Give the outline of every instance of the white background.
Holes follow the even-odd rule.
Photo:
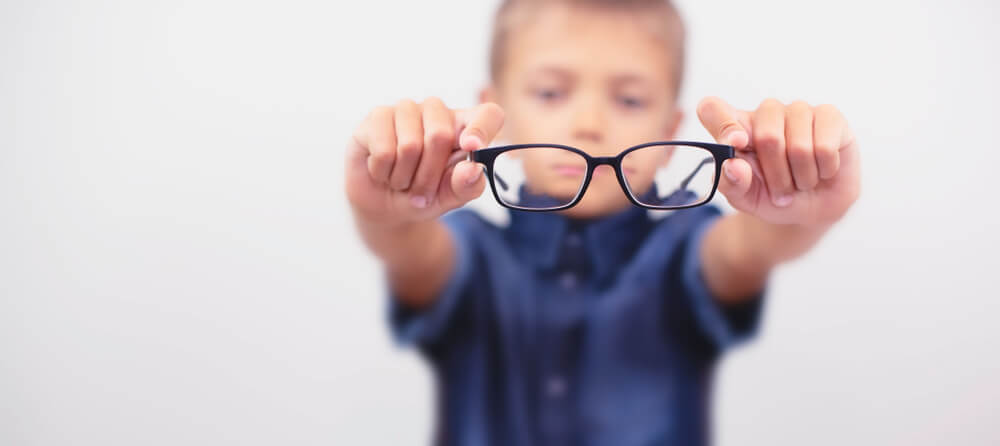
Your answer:
[[[385,327],[379,270],[354,235],[342,190],[342,150],[350,131],[373,105],[435,95],[455,106],[470,106],[486,75],[486,47],[493,2],[182,1],[0,1],[0,445],[260,444],[425,444],[431,428],[432,389],[428,370],[414,354],[393,347]],[[690,28],[690,61],[683,102],[691,115],[698,98],[712,93],[747,108],[768,96],[834,103],[846,113],[861,140],[864,172],[863,197],[846,219],[810,256],[776,273],[761,338],[722,363],[715,400],[717,434],[721,445],[877,444],[882,445],[997,444],[1000,440],[1000,355],[997,186],[1000,181],[998,6],[993,1],[817,2],[786,0],[718,2],[687,0],[680,3]],[[709,137],[691,118],[680,134],[695,140]]]

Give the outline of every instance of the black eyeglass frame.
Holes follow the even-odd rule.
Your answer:
[[[657,210],[671,210],[691,208],[703,205],[711,201],[718,187],[723,161],[734,157],[735,149],[731,146],[719,144],[689,141],[659,141],[644,143],[627,148],[616,156],[608,157],[594,157],[577,148],[559,144],[517,144],[483,148],[470,153],[468,159],[474,162],[483,164],[494,198],[500,205],[513,210],[533,212],[548,212],[568,209],[577,204],[585,194],[595,168],[601,165],[608,165],[613,168],[619,183],[629,201],[639,207]],[[709,151],[715,159],[715,174],[712,190],[704,200],[693,204],[674,206],[658,206],[640,203],[634,196],[623,173],[622,162],[625,156],[634,151],[653,146],[685,146],[696,147]],[[529,208],[508,204],[500,197],[495,184],[494,162],[500,154],[510,151],[530,148],[551,148],[567,150],[582,156],[587,162],[587,169],[583,183],[572,201],[564,205],[545,208]]]

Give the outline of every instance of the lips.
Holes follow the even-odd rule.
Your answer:
[[[562,176],[580,176],[584,175],[586,171],[586,167],[574,164],[558,164],[553,166],[553,170],[558,174]]]

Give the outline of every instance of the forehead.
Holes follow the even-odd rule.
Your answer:
[[[550,70],[554,67],[580,77],[637,77],[645,81],[670,85],[673,77],[675,60],[672,47],[667,41],[666,33],[658,33],[650,19],[642,17],[640,13],[606,8],[584,7],[558,3],[526,8],[510,25],[504,74],[517,77]]]

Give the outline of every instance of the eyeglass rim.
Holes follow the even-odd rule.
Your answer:
[[[678,141],[656,141],[639,144],[627,148],[614,157],[594,157],[578,148],[566,145],[549,143],[531,143],[496,146],[480,149],[470,153],[466,159],[482,164],[490,186],[491,192],[498,204],[509,209],[528,212],[550,212],[568,209],[579,203],[588,187],[596,167],[607,164],[612,167],[627,199],[633,204],[643,208],[657,210],[675,210],[691,208],[704,205],[712,200],[718,188],[723,161],[735,157],[735,148],[728,145],[695,141],[676,140]],[[652,146],[686,146],[695,147],[709,151],[713,156],[715,163],[715,172],[713,186],[707,197],[696,203],[677,206],[658,206],[641,203],[634,196],[622,172],[621,163],[625,156],[634,151]],[[554,207],[542,208],[526,208],[506,203],[497,192],[493,171],[495,159],[504,152],[530,148],[550,148],[568,150],[581,156],[588,162],[584,180],[573,199],[566,204]]]

